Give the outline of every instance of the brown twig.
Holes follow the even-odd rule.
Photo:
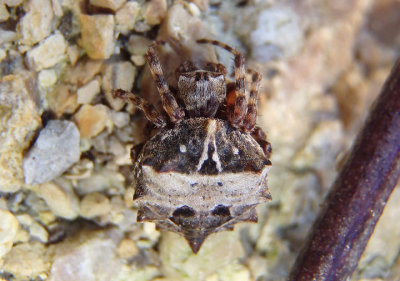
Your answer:
[[[289,277],[290,281],[330,280],[335,281],[346,280],[352,274],[381,214],[388,199],[400,176],[400,60],[398,60],[392,70],[372,111],[356,141],[349,157],[334,184],[314,225],[306,243],[300,253]]]

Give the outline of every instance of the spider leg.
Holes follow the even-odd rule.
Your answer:
[[[226,75],[227,71],[225,66],[223,64],[217,63],[208,62],[206,66],[206,70],[213,72],[220,73],[224,75]]]
[[[155,46],[161,43],[156,41],[150,46],[146,54],[146,58],[150,67],[153,79],[155,80],[157,88],[161,97],[162,104],[165,111],[170,118],[172,122],[177,122],[182,119],[183,119],[185,114],[183,109],[179,106],[175,98],[170,90],[167,82],[163,74],[160,62],[156,54]]]
[[[222,43],[218,41],[206,39],[201,39],[196,41],[201,44],[208,43],[217,46],[221,47],[230,52],[234,55],[235,73],[235,87],[233,91],[227,94],[227,116],[228,120],[233,127],[239,128],[243,120],[246,113],[247,104],[246,100],[245,87],[245,60],[243,54],[226,44]]]
[[[166,125],[166,121],[164,117],[148,102],[144,99],[130,92],[125,91],[121,89],[118,89],[113,92],[115,98],[120,98],[125,100],[131,103],[136,106],[144,112],[146,118],[157,127],[165,127]]]
[[[251,74],[251,82],[250,93],[248,102],[247,111],[243,122],[241,126],[242,130],[245,132],[251,132],[254,128],[256,123],[257,117],[257,101],[259,88],[261,80],[262,77],[260,73],[250,69],[247,69],[247,73]]]
[[[196,70],[196,68],[194,64],[190,61],[186,60],[181,64],[179,66],[176,70],[176,72],[178,75],[182,73],[191,72]]]
[[[255,127],[251,133],[251,135],[257,142],[261,147],[263,150],[267,160],[268,159],[271,157],[272,149],[271,145],[267,140],[267,138],[265,132],[259,127]]]

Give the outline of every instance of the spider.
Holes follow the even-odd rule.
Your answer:
[[[139,208],[137,218],[138,222],[150,221],[155,223],[158,230],[169,230],[183,235],[194,253],[198,252],[205,239],[212,233],[224,230],[232,230],[236,222],[257,222],[256,205],[272,200],[267,185],[266,178],[271,164],[270,158],[271,148],[263,131],[256,126],[258,91],[261,79],[261,74],[252,70],[246,70],[251,77],[250,91],[246,99],[245,80],[246,73],[244,55],[227,45],[215,40],[201,39],[196,42],[202,44],[210,44],[221,47],[234,55],[234,70],[235,82],[226,83],[226,67],[219,63],[207,63],[203,69],[197,69],[190,60],[181,64],[176,71],[178,78],[178,89],[175,94],[170,88],[164,76],[160,62],[156,54],[157,40],[149,47],[146,58],[161,98],[164,114],[160,113],[146,100],[132,93],[119,89],[114,91],[114,96],[130,102],[143,111],[146,118],[160,130],[145,143],[135,146],[132,150],[132,160],[134,164],[135,191],[134,196]]]

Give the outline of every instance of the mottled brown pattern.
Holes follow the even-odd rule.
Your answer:
[[[178,92],[173,95],[163,75],[162,68],[155,52],[158,41],[151,45],[146,56],[154,80],[161,97],[164,110],[169,118],[168,121],[143,99],[121,90],[115,91],[115,96],[126,99],[143,110],[147,119],[152,123],[161,128],[153,137],[143,144],[132,149],[132,160],[134,164],[135,190],[134,198],[139,206],[137,222],[150,221],[155,222],[158,229],[173,231],[184,236],[195,253],[199,250],[204,240],[212,233],[224,230],[232,230],[237,222],[257,222],[256,206],[260,203],[271,201],[271,196],[267,187],[266,177],[271,165],[269,158],[271,151],[270,145],[261,129],[255,128],[257,113],[257,98],[261,75],[256,72],[249,70],[252,75],[248,102],[246,97],[244,56],[233,48],[217,41],[202,39],[197,43],[209,43],[223,48],[235,55],[235,83],[226,83],[226,67],[217,63],[207,63],[203,69],[197,69],[191,61],[185,61],[176,71],[178,78]]]

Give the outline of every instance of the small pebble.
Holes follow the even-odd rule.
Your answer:
[[[4,0],[3,2],[9,7],[15,7],[21,4],[24,0]]]
[[[4,22],[4,21],[8,20],[8,19],[10,15],[5,5],[4,4],[0,4],[0,22]]]
[[[98,104],[94,106],[88,104],[84,104],[76,114],[75,113],[74,119],[79,129],[82,138],[91,138],[97,135],[104,130],[106,126],[110,126],[111,120],[109,119],[108,108],[102,104]]]
[[[18,230],[18,221],[12,213],[7,210],[1,209],[0,210],[0,258],[5,256],[11,249]]]
[[[134,29],[135,24],[140,14],[140,6],[138,2],[135,2],[131,1],[133,2],[128,2],[123,5],[121,9],[119,9],[115,16],[116,26],[117,31],[125,35],[127,35],[130,31]]]
[[[51,0],[32,0],[27,2],[25,9],[26,13],[23,17],[20,22],[20,30],[22,38],[21,37],[21,42],[26,45],[33,45],[46,37],[50,35],[52,26],[53,16],[53,12]],[[20,1],[13,1],[16,2],[22,2]]]
[[[130,279],[120,279],[116,278],[120,272],[122,264],[115,253],[116,249],[115,243],[111,239],[99,238],[92,238],[95,234],[80,232],[76,239],[62,243],[58,243],[55,255],[54,255],[48,280],[51,281],[65,281],[69,280],[80,281],[94,281],[98,280],[102,281],[115,280],[145,280],[140,278]]]
[[[22,167],[22,152],[27,146],[33,135],[41,123],[37,105],[34,100],[35,93],[37,93],[36,81],[35,76],[31,73],[21,71],[16,75],[9,75],[1,78],[0,85],[0,142],[0,192],[15,192],[19,190],[23,184],[24,178]]]
[[[66,82],[77,85],[79,87],[80,87],[90,82],[101,70],[103,65],[102,61],[97,61],[91,60],[87,59],[89,60],[81,60],[77,65],[72,68],[68,69],[66,75]]]
[[[28,227],[33,224],[34,220],[29,214],[19,214],[17,215],[16,216],[17,221],[18,219],[19,224],[20,224],[25,227]]]
[[[64,60],[66,51],[67,45],[64,38],[61,34],[54,34],[46,39],[37,46],[29,51],[28,50],[27,56],[29,67],[37,71],[42,69],[51,67]]]
[[[202,12],[203,10],[203,12],[208,10],[209,5],[209,1],[207,0],[188,0],[197,6]]]
[[[120,112],[112,110],[111,111],[111,118],[114,124],[117,128],[122,128],[128,125],[130,121],[130,118],[129,113],[125,112]]]
[[[4,259],[4,266],[2,269],[14,275],[16,280],[37,280],[36,277],[44,272],[49,270],[50,263],[45,253],[46,250],[44,245],[38,241],[33,241],[31,242],[15,245],[9,253]]]
[[[76,92],[71,89],[71,86],[64,84],[59,84],[61,85],[56,86],[53,92],[55,93],[55,97],[50,103],[50,108],[55,112],[58,117],[60,117],[65,113],[71,114],[75,112],[79,105],[78,106],[77,100],[77,96]]]
[[[80,18],[81,28],[82,46],[86,51],[89,57],[93,59],[107,59],[113,54],[114,50],[115,43],[114,32],[114,17],[111,15],[81,15]]]
[[[41,225],[37,222],[35,222],[29,227],[29,231],[30,235],[31,236],[37,239],[41,242],[43,243],[47,243],[49,235],[46,229]]]
[[[23,160],[23,168],[26,184],[38,184],[50,181],[60,175],[70,167],[70,166],[78,161],[80,156],[79,145],[79,132],[74,123],[69,121],[51,120],[41,131],[33,146],[25,156]]]
[[[270,61],[268,60],[283,58],[294,54],[300,49],[303,43],[303,35],[300,25],[299,27],[298,17],[294,11],[289,8],[278,6],[274,6],[269,9],[264,10],[259,13],[257,21],[257,27],[249,35],[252,48],[252,56],[260,61]]]
[[[72,188],[63,187],[56,184],[52,182],[41,184],[38,191],[38,195],[43,198],[50,209],[56,216],[71,220],[76,218],[79,214],[79,200],[72,189]]]
[[[90,82],[77,90],[77,100],[78,104],[84,104],[91,103],[94,97],[99,93],[100,93],[100,86],[99,79],[95,79]]]
[[[167,9],[167,1],[165,0],[151,0],[147,7],[145,8],[144,15],[143,14],[146,23],[150,25],[155,25],[160,24],[166,15]]]
[[[127,259],[132,257],[138,254],[139,252],[139,250],[135,242],[130,239],[126,238],[124,238],[120,243],[117,249],[117,252],[120,257],[124,259]]]
[[[111,10],[116,11],[127,1],[125,0],[90,0],[90,4],[94,6],[111,9]]]
[[[38,76],[39,86],[42,88],[48,88],[54,85],[57,81],[57,75],[55,70],[51,69],[45,69],[40,71]]]
[[[76,45],[69,45],[66,50],[69,61],[71,65],[75,65],[79,58],[80,52],[79,47]]]
[[[101,193],[97,192],[93,192],[95,193],[91,193],[84,196],[80,204],[80,214],[84,217],[88,218],[92,218],[103,215],[109,214],[111,207],[110,201],[106,196]]]
[[[1,62],[7,57],[7,53],[6,53],[5,49],[0,49],[0,62]]]

